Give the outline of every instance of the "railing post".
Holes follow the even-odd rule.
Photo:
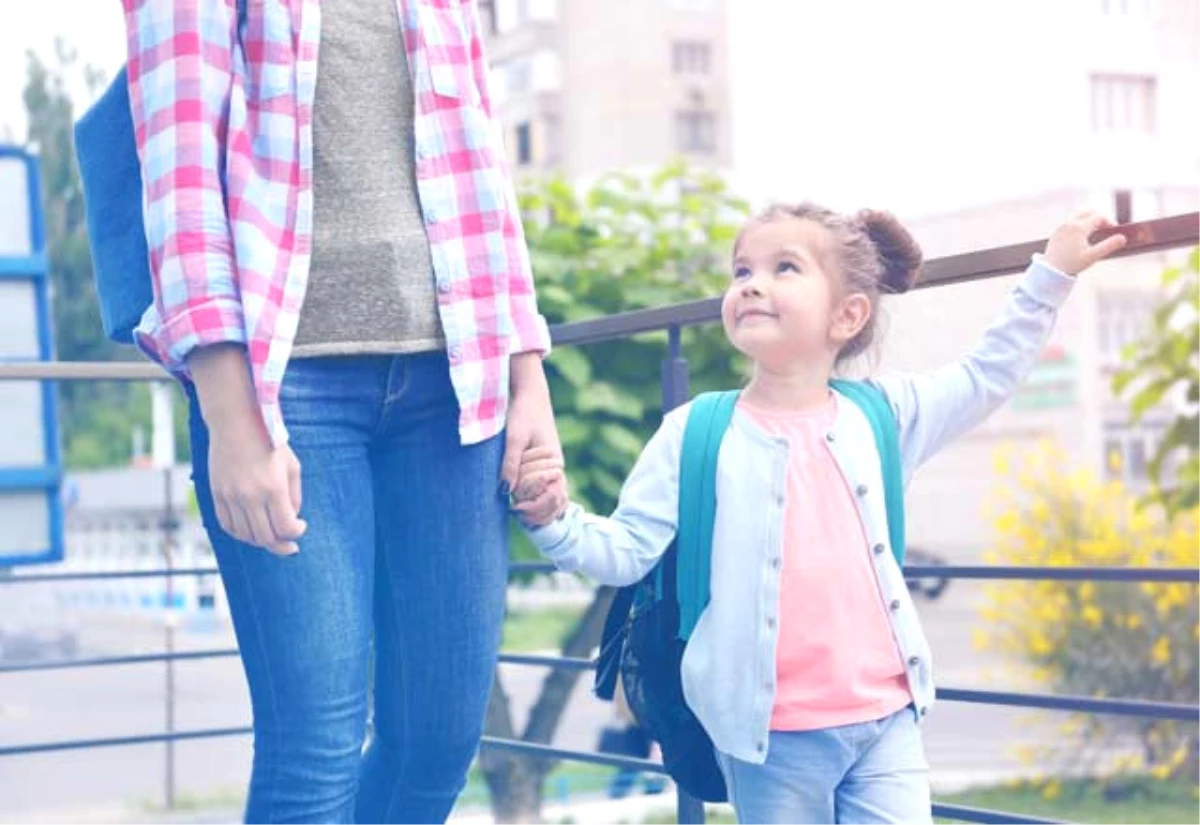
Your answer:
[[[689,398],[689,383],[688,364],[681,351],[681,328],[677,325],[668,328],[668,353],[662,364],[662,406],[665,413],[687,402]],[[679,823],[705,823],[705,814],[703,803],[677,787],[677,819]]]
[[[162,525],[165,569],[167,573],[165,586],[164,625],[164,647],[168,657],[165,662],[165,730],[169,738],[175,731],[175,662],[173,656],[175,649],[174,577],[172,573],[177,523],[173,505],[173,487],[172,468],[168,466],[163,470],[165,505]],[[166,811],[173,811],[176,803],[175,742],[172,737],[165,741],[164,799]]]
[[[662,364],[662,406],[665,413],[687,402],[689,398],[689,386],[688,363],[681,353],[681,327],[672,325],[668,330],[668,354]]]
[[[702,801],[688,794],[682,790],[677,789],[677,819],[679,823],[687,825],[703,825],[705,821],[705,809]]]

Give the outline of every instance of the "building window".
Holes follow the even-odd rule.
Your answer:
[[[479,0],[478,7],[485,34],[489,36],[496,35],[499,31],[497,24],[496,0]]]
[[[548,164],[559,164],[562,159],[562,126],[558,115],[546,115],[542,120],[543,136],[543,161]]]
[[[1153,77],[1126,75],[1101,74],[1091,76],[1091,117],[1093,130],[1098,133],[1117,133],[1154,134],[1156,127],[1156,81]]]
[[[530,92],[532,88],[532,67],[530,58],[516,58],[506,65],[505,80],[506,90],[509,95],[518,96]]]
[[[682,41],[673,43],[672,54],[672,67],[675,74],[692,75],[708,75],[711,70],[711,49],[708,43],[692,41]]]
[[[516,144],[517,164],[521,166],[526,166],[532,163],[532,141],[531,126],[529,122],[524,122],[517,125],[516,130]]]
[[[1144,15],[1148,16],[1152,10],[1151,5],[1153,0],[1094,0],[1101,14],[1117,16]]]
[[[1098,293],[1096,322],[1100,358],[1103,366],[1117,367],[1124,361],[1123,350],[1129,345],[1143,339],[1151,330],[1153,314],[1161,299],[1154,293],[1114,291],[1107,291]]]
[[[1105,462],[1105,475],[1108,480],[1119,480],[1133,487],[1144,486],[1149,480],[1149,465],[1165,435],[1170,423],[1164,419],[1147,418],[1134,425],[1123,422],[1106,422],[1104,436]],[[1164,474],[1167,479],[1172,478],[1171,467],[1164,467]]]
[[[677,139],[677,147],[680,152],[712,154],[716,149],[716,118],[714,113],[707,111],[685,111],[677,113],[676,117]]]

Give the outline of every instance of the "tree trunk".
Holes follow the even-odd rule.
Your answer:
[[[492,812],[497,823],[536,823],[542,821],[543,784],[546,776],[557,765],[556,761],[533,758],[507,750],[487,748],[480,755],[479,764],[489,790]],[[584,671],[557,668],[550,671],[543,683],[541,692],[531,710],[521,741],[549,744],[552,740],[574,687]],[[563,646],[562,655],[568,657],[589,657],[598,644],[605,617],[615,592],[612,588],[599,588],[593,600],[581,616]],[[515,739],[509,700],[497,672],[495,677],[487,711],[486,730],[489,736],[506,739]]]

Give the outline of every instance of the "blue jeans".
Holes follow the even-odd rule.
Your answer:
[[[927,765],[919,727],[911,707],[880,720],[828,729],[799,732],[771,732],[766,764],[751,764],[718,752],[717,758],[740,823],[931,823],[931,804]]]
[[[457,799],[479,742],[500,641],[508,570],[508,501],[498,493],[503,437],[464,448],[458,438],[458,409],[444,353],[412,356],[293,359],[282,383],[282,410],[302,472],[302,515],[309,524],[296,556],[280,558],[230,538],[217,523],[208,478],[208,435],[192,395],[191,433],[196,493],[226,589],[249,688],[254,718],[254,759],[246,812],[248,822],[442,822]],[[364,753],[371,671],[374,675],[374,727]]]

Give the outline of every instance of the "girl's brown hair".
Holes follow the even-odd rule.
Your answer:
[[[863,328],[839,353],[839,360],[856,356],[869,348],[876,333],[879,297],[884,294],[900,294],[911,288],[919,276],[923,258],[920,248],[912,236],[890,212],[863,210],[854,215],[844,215],[808,202],[795,205],[774,205],[750,221],[751,225],[787,219],[810,221],[824,228],[830,234],[834,268],[840,276],[843,293],[861,292],[869,298],[871,309],[870,317]]]

